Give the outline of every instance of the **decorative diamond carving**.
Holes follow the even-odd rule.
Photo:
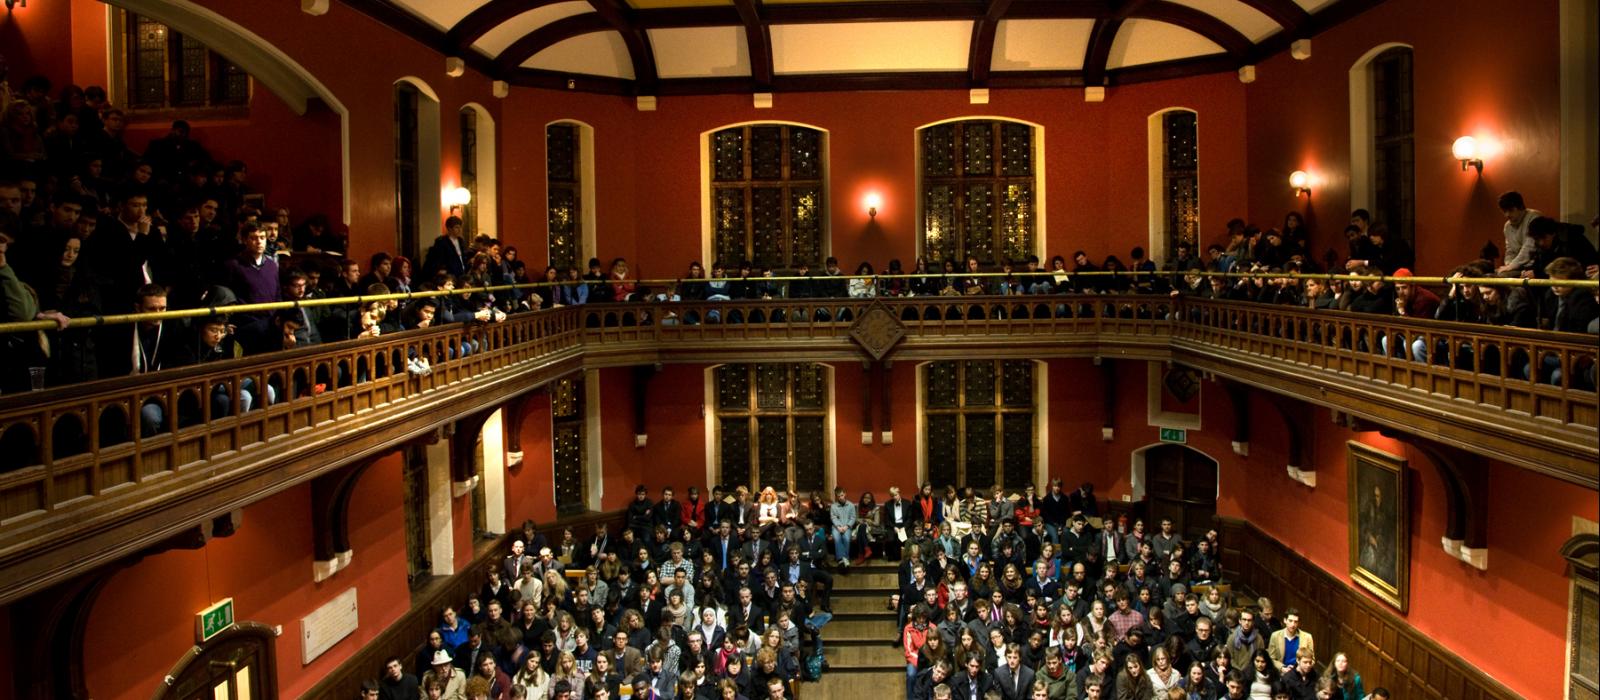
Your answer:
[[[875,360],[881,360],[906,335],[906,329],[903,323],[882,304],[878,303],[865,310],[851,327],[849,333],[851,338],[861,346],[865,352]]]

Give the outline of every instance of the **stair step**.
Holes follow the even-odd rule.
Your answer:
[[[836,574],[834,580],[835,590],[875,590],[892,591],[898,588],[898,574],[894,572],[865,572],[852,569],[848,573]]]
[[[888,613],[892,612],[887,607],[888,593],[876,594],[846,595],[841,591],[834,594],[831,601],[834,614],[851,614]]]
[[[869,640],[885,644],[896,636],[895,629],[895,618],[890,616],[885,619],[866,619],[836,618],[823,628],[822,634],[827,644],[840,643],[857,640]]]
[[[889,640],[885,639],[872,644],[844,644],[826,643],[825,654],[831,666],[836,669],[842,667],[861,668],[865,667],[889,669],[904,669],[906,659],[900,649],[889,646]]]

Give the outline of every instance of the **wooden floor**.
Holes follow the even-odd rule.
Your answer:
[[[888,598],[896,589],[897,572],[892,564],[878,564],[850,568],[847,573],[836,573],[833,600],[834,619],[822,630],[830,668],[819,682],[802,684],[800,694],[807,700],[822,698],[869,698],[873,700],[903,700],[905,692],[904,657],[900,650],[889,645],[897,636],[895,614],[886,607]]]

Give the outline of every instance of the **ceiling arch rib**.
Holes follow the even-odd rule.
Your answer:
[[[1311,18],[1310,13],[1292,0],[1240,0],[1245,4],[1261,12],[1284,28],[1284,32],[1295,37],[1307,24]]]
[[[761,17],[762,6],[755,0],[734,0],[735,7],[744,26],[753,83],[758,90],[770,90],[774,73],[771,35],[769,26]]]
[[[1101,18],[1096,20],[1091,32],[1083,64],[1084,82],[1086,86],[1101,86],[1105,83],[1106,68],[1113,42],[1124,20],[1115,18]]]
[[[1214,15],[1175,3],[1158,0],[1146,4],[1133,14],[1134,18],[1166,22],[1190,30],[1215,43],[1234,58],[1244,62],[1254,45],[1243,33]]]
[[[998,26],[1014,0],[989,0],[984,16],[974,22],[970,48],[968,72],[970,81],[974,87],[982,87],[986,85],[993,60],[995,37]]]
[[[635,85],[637,95],[655,95],[658,91],[658,76],[651,44],[645,29],[635,21],[636,11],[632,10],[623,0],[588,0],[599,15],[603,18],[621,35],[633,66]]]
[[[597,13],[587,13],[565,18],[550,23],[515,41],[496,57],[494,67],[497,76],[506,76],[517,70],[521,64],[541,51],[565,40],[585,34],[610,30],[611,24]]]
[[[476,41],[496,27],[527,11],[566,0],[490,0],[471,12],[448,31],[447,38],[452,46],[456,47],[459,52],[467,52]]]

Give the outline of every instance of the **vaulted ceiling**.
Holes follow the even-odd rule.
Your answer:
[[[1231,70],[1256,62],[1382,1],[1378,0],[342,0],[490,76],[519,85],[641,95],[860,89],[1104,86]]]

